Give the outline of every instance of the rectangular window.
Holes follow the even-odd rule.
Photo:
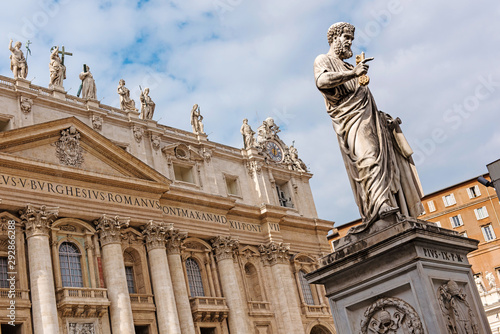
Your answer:
[[[456,204],[456,201],[453,193],[449,194],[451,195],[443,196],[443,198],[442,196],[445,207],[447,207]]]
[[[174,172],[175,180],[190,183],[195,183],[193,174],[192,167],[186,167],[182,166],[174,165]]]
[[[134,293],[135,293],[134,277],[133,268],[132,266],[126,266],[125,268],[127,285],[128,289],[128,292],[133,294]]]
[[[491,241],[497,238],[492,227],[490,223],[489,225],[482,226],[481,229],[482,230],[485,241]]]
[[[294,206],[291,197],[289,193],[289,187],[287,182],[286,182],[282,184],[276,184],[276,188],[278,196],[280,206],[285,207],[294,208]]]
[[[457,215],[449,218],[452,226],[454,228],[464,225],[463,224],[462,218],[460,214]]]
[[[442,227],[440,221],[438,221],[434,222],[435,225],[439,227]]]
[[[8,276],[8,272],[7,268],[8,262],[7,257],[0,257],[0,288],[7,288],[9,287]]]
[[[461,236],[465,238],[469,237],[468,236],[466,231],[465,231],[461,233]]]
[[[467,192],[469,196],[470,199],[472,199],[480,196],[481,194],[478,186],[476,184],[475,186],[467,188]]]
[[[435,204],[434,206],[434,201],[432,200],[428,201],[427,203],[429,210],[429,212],[433,212],[436,211]]]
[[[236,177],[231,177],[226,175],[225,177],[228,195],[232,195],[239,196],[240,194],[238,183],[238,181]]]
[[[474,212],[476,216],[477,220],[480,220],[485,218],[489,216],[487,210],[485,206],[480,208],[474,209]]]

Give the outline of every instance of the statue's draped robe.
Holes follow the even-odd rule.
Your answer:
[[[96,88],[95,81],[93,78],[92,74],[89,72],[82,72],[79,76],[80,80],[82,80],[82,98],[87,99],[96,99]]]
[[[122,111],[123,110],[130,110],[134,111],[136,110],[135,105],[135,101],[130,98],[130,93],[129,89],[124,86],[118,86],[118,87],[117,91],[120,96],[120,102]]]
[[[332,120],[333,126],[336,132],[344,161],[357,204],[364,222],[369,223],[377,219],[380,208],[384,202],[391,206],[398,206],[403,214],[417,217],[424,211],[420,200],[422,196],[421,186],[410,156],[401,147],[388,127],[386,115],[378,110],[372,95],[367,86],[360,86],[356,78],[332,88],[326,89],[320,89],[325,99],[327,111]],[[315,59],[314,68],[316,83],[321,75],[326,72],[338,72],[352,70],[353,66],[336,57],[328,55],[320,55]]]
[[[63,80],[66,79],[66,69],[65,65],[63,65],[60,59],[57,55],[51,57],[51,62],[49,63],[50,77],[50,85],[54,86],[63,87]]]

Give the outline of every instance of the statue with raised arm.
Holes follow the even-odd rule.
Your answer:
[[[125,87],[125,80],[121,79],[120,78],[119,85],[117,91],[120,97],[120,106],[121,110],[128,111],[138,111],[135,107],[135,102],[134,100],[130,98],[130,93],[129,89]]]
[[[399,125],[401,121],[379,111],[367,85],[369,80],[366,76],[368,69],[367,62],[373,59],[360,56],[356,67],[344,61],[352,57],[351,47],[354,37],[355,27],[348,23],[340,22],[332,25],[329,29],[327,35],[330,48],[327,54],[318,55],[314,63],[314,72],[316,85],[324,97],[327,111],[333,123],[356,202],[365,226],[392,213],[399,212],[405,216],[418,217],[424,210],[420,199],[423,195],[417,173],[411,156],[413,152],[404,138]]]
[[[496,280],[494,275],[490,272],[486,271],[485,277],[489,284],[490,288],[490,290],[495,289],[496,289]]]
[[[81,89],[82,98],[85,99],[91,99],[95,100],[96,98],[96,88],[95,81],[90,71],[90,67],[84,64],[83,67],[83,72],[81,72],[79,76],[80,80],[82,80]]]
[[[143,92],[141,91],[140,99],[141,103],[141,118],[147,120],[151,120],[153,117],[154,112],[155,108],[155,104],[149,95],[149,88],[145,88]]]
[[[201,111],[198,105],[199,104],[195,104],[192,109],[191,112],[191,123],[193,131],[193,133],[198,134],[204,134],[204,126],[202,122],[203,118],[202,114],[201,116]]]
[[[59,88],[63,88],[63,80],[66,79],[66,67],[62,62],[59,56],[59,47],[55,46],[53,49],[50,56],[49,71],[50,69],[50,79],[49,88],[53,88],[57,87]]]
[[[244,148],[246,149],[256,147],[255,137],[254,139],[255,132],[253,131],[248,123],[248,119],[245,118],[242,125],[240,129],[240,133],[242,134],[244,143]]]
[[[22,43],[18,41],[15,43],[14,48],[12,45],[13,41],[11,38],[9,45],[9,49],[11,52],[10,60],[11,58],[11,70],[13,73],[15,79],[21,78],[26,80],[28,70],[27,61],[21,49]]]

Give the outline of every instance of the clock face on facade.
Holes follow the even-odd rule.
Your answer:
[[[273,141],[267,141],[265,145],[266,149],[266,151],[273,161],[277,162],[281,162],[283,158],[283,154],[281,149],[279,145]]]

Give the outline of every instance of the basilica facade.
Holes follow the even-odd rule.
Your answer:
[[[0,311],[1,333],[72,334],[81,333],[148,334],[249,334],[310,334],[335,333],[324,287],[308,284],[303,275],[318,268],[317,259],[331,251],[325,236],[334,222],[318,219],[309,183],[311,176],[292,146],[288,147],[279,137],[276,125],[269,118],[259,127],[256,140],[245,138],[245,149],[240,149],[209,141],[199,124],[190,132],[163,125],[132,110],[115,109],[90,98],[71,96],[62,89],[36,86],[21,77],[14,79],[0,76]],[[254,135],[248,127],[245,135]]]

